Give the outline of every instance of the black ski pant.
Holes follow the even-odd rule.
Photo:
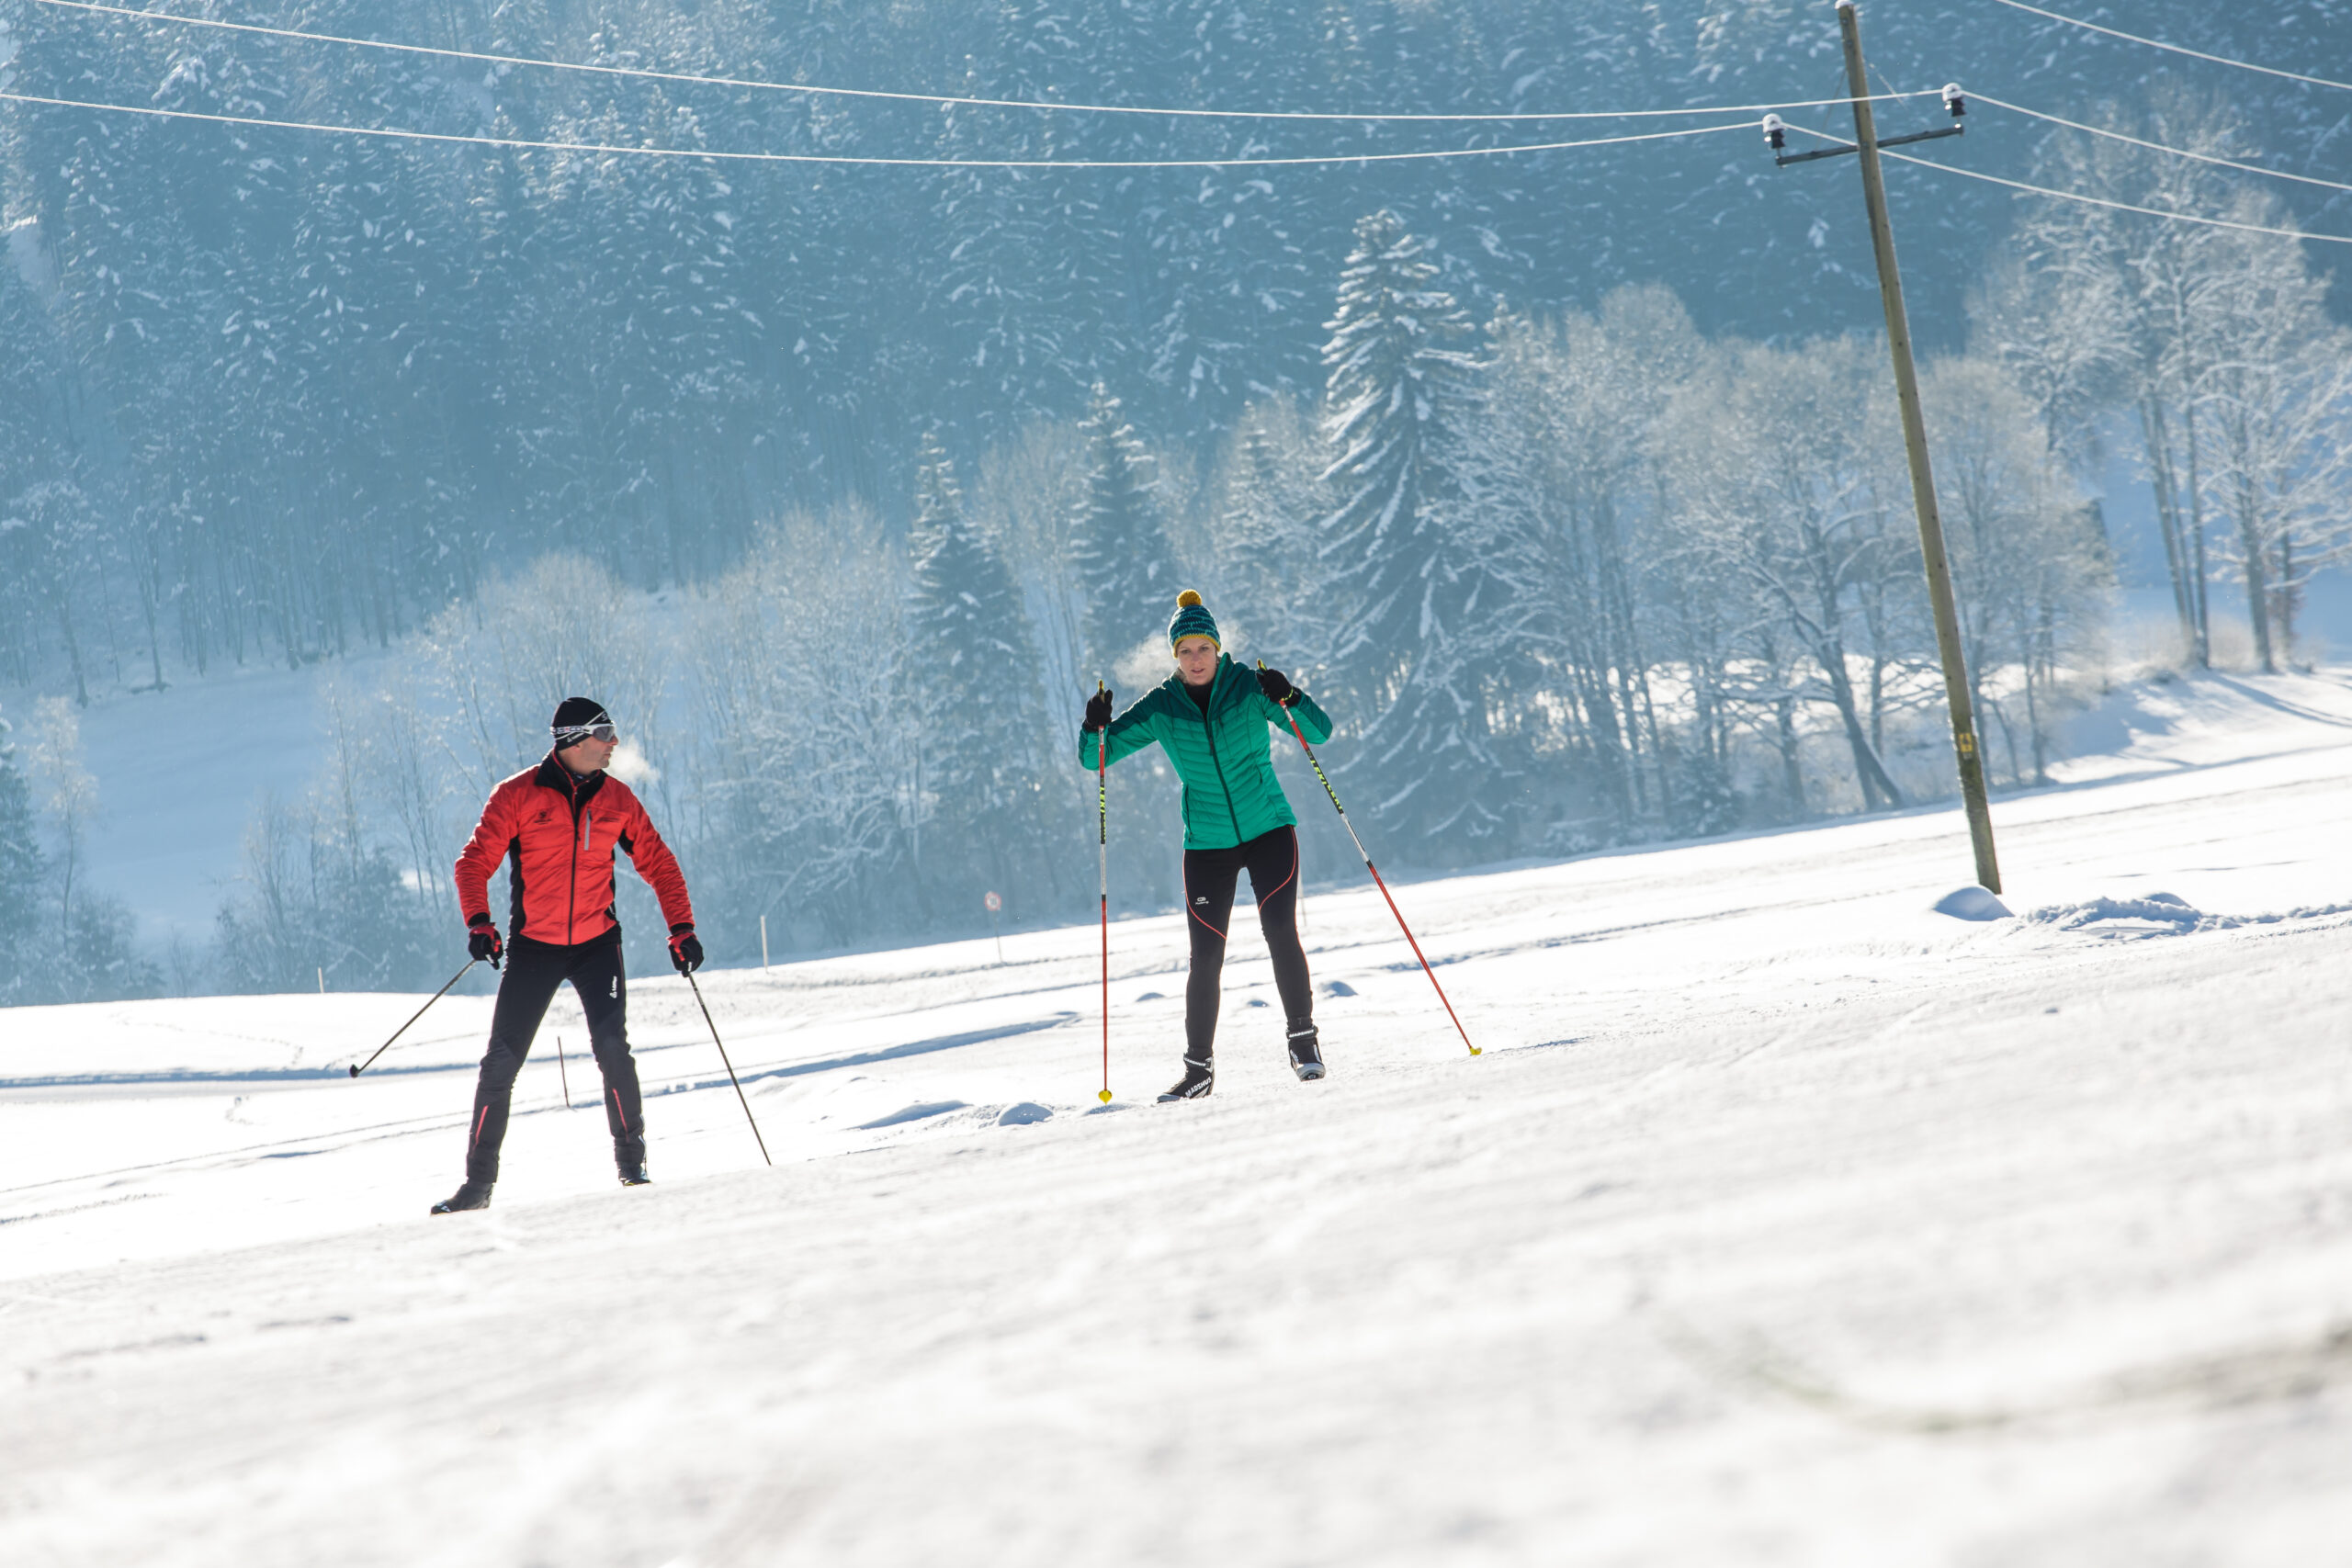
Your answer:
[[[640,1165],[646,1156],[639,1079],[626,1037],[626,982],[619,929],[616,928],[605,937],[570,947],[518,937],[510,942],[494,1008],[489,1047],[481,1064],[469,1129],[466,1179],[472,1184],[496,1180],[514,1082],[526,1060],[546,1010],[561,983],[571,981],[585,1014],[592,1049],[604,1080],[604,1111],[620,1165]]]
[[[1296,931],[1299,860],[1295,828],[1283,827],[1228,849],[1184,852],[1182,866],[1191,943],[1186,1016],[1187,1057],[1199,1061],[1211,1061],[1220,1001],[1220,975],[1238,875],[1248,870],[1278,990],[1286,1016],[1294,1026],[1312,1019],[1312,990],[1306,956]]]

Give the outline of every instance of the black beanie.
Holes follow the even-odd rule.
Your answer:
[[[550,727],[553,732],[583,729],[594,725],[613,723],[604,706],[593,699],[573,696],[563,699],[555,711]]]

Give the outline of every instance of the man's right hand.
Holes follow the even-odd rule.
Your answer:
[[[1085,709],[1082,728],[1085,732],[1098,732],[1106,728],[1112,718],[1113,694],[1107,687],[1102,687],[1088,700]]]
[[[475,916],[469,925],[469,949],[472,959],[477,962],[488,962],[494,970],[499,967],[503,953],[503,942],[495,923],[489,915]]]

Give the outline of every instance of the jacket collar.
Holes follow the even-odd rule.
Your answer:
[[[1229,683],[1229,674],[1237,668],[1230,653],[1221,653],[1209,686],[1210,697],[1207,712],[1212,715],[1220,704],[1221,694]],[[1181,671],[1170,674],[1163,683],[1169,691],[1196,711],[1201,707],[1184,682]]]
[[[582,779],[573,775],[550,750],[536,771],[535,783],[539,786],[565,795],[575,811],[593,798],[601,788],[606,775],[601,771]]]

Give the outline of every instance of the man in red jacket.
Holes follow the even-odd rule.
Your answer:
[[[465,1181],[434,1213],[488,1208],[514,1082],[556,988],[569,980],[582,1006],[605,1089],[605,1109],[623,1186],[646,1183],[644,1131],[639,1078],[626,1037],[626,992],[621,931],[614,911],[614,851],[624,850],[657,895],[669,929],[672,963],[684,975],[703,963],[684,879],[634,792],[604,772],[616,745],[616,728],[599,703],[570,696],[555,711],[548,757],[497,785],[454,870],[473,956],[497,966],[507,956],[470,1119]],[[503,943],[489,908],[488,880],[502,859],[511,867],[511,944]]]

